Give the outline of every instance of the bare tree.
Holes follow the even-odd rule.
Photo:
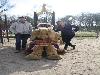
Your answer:
[[[0,0],[0,15],[3,11],[4,12],[8,10],[14,6],[15,5],[11,5],[9,2],[9,0]]]

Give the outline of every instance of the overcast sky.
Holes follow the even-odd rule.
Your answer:
[[[53,11],[55,11],[56,15],[56,18],[62,17],[66,15],[76,15],[81,13],[82,12],[90,12],[94,13],[98,12],[96,13],[100,12],[100,0],[10,0],[12,4],[15,4],[15,7],[10,10],[9,9],[9,14],[14,15],[19,15],[19,16],[28,14],[29,16],[29,14],[33,15],[34,11],[37,11],[41,10],[41,5],[42,7],[43,3],[47,4],[47,7]]]

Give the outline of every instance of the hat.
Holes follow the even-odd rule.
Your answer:
[[[20,20],[22,19],[26,20],[26,17],[22,16],[17,18]]]

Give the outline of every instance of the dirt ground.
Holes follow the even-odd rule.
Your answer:
[[[29,60],[25,59],[23,54],[21,53],[14,53],[15,49],[15,42],[12,38],[12,40],[9,41],[11,42],[6,42],[6,39],[4,45],[4,46],[0,48],[0,75],[100,75],[100,38],[96,39],[82,39],[74,38],[72,41],[73,44],[76,44],[76,48],[75,50],[71,50],[70,46],[66,54],[65,55],[61,55],[62,59],[60,60],[48,60],[44,58],[43,58],[40,60]],[[62,48],[63,48],[63,45],[59,46]]]

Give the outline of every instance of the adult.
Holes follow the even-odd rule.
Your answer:
[[[22,50],[26,49],[26,46],[27,40],[30,36],[32,31],[32,25],[24,19],[26,18],[24,17],[19,17],[18,21],[13,23],[12,24],[10,27],[10,31],[14,33],[15,34],[16,42],[16,53],[20,52]]]
[[[67,24],[66,24],[62,21],[57,22],[59,23],[59,25],[60,29],[59,29],[61,32],[61,36],[64,43],[65,43],[64,50],[67,50],[68,46],[71,46],[74,50],[75,48],[76,45],[72,45],[72,43],[70,42],[73,37],[75,36],[75,32],[79,30],[79,27],[74,25],[71,25],[70,21],[69,20]]]

